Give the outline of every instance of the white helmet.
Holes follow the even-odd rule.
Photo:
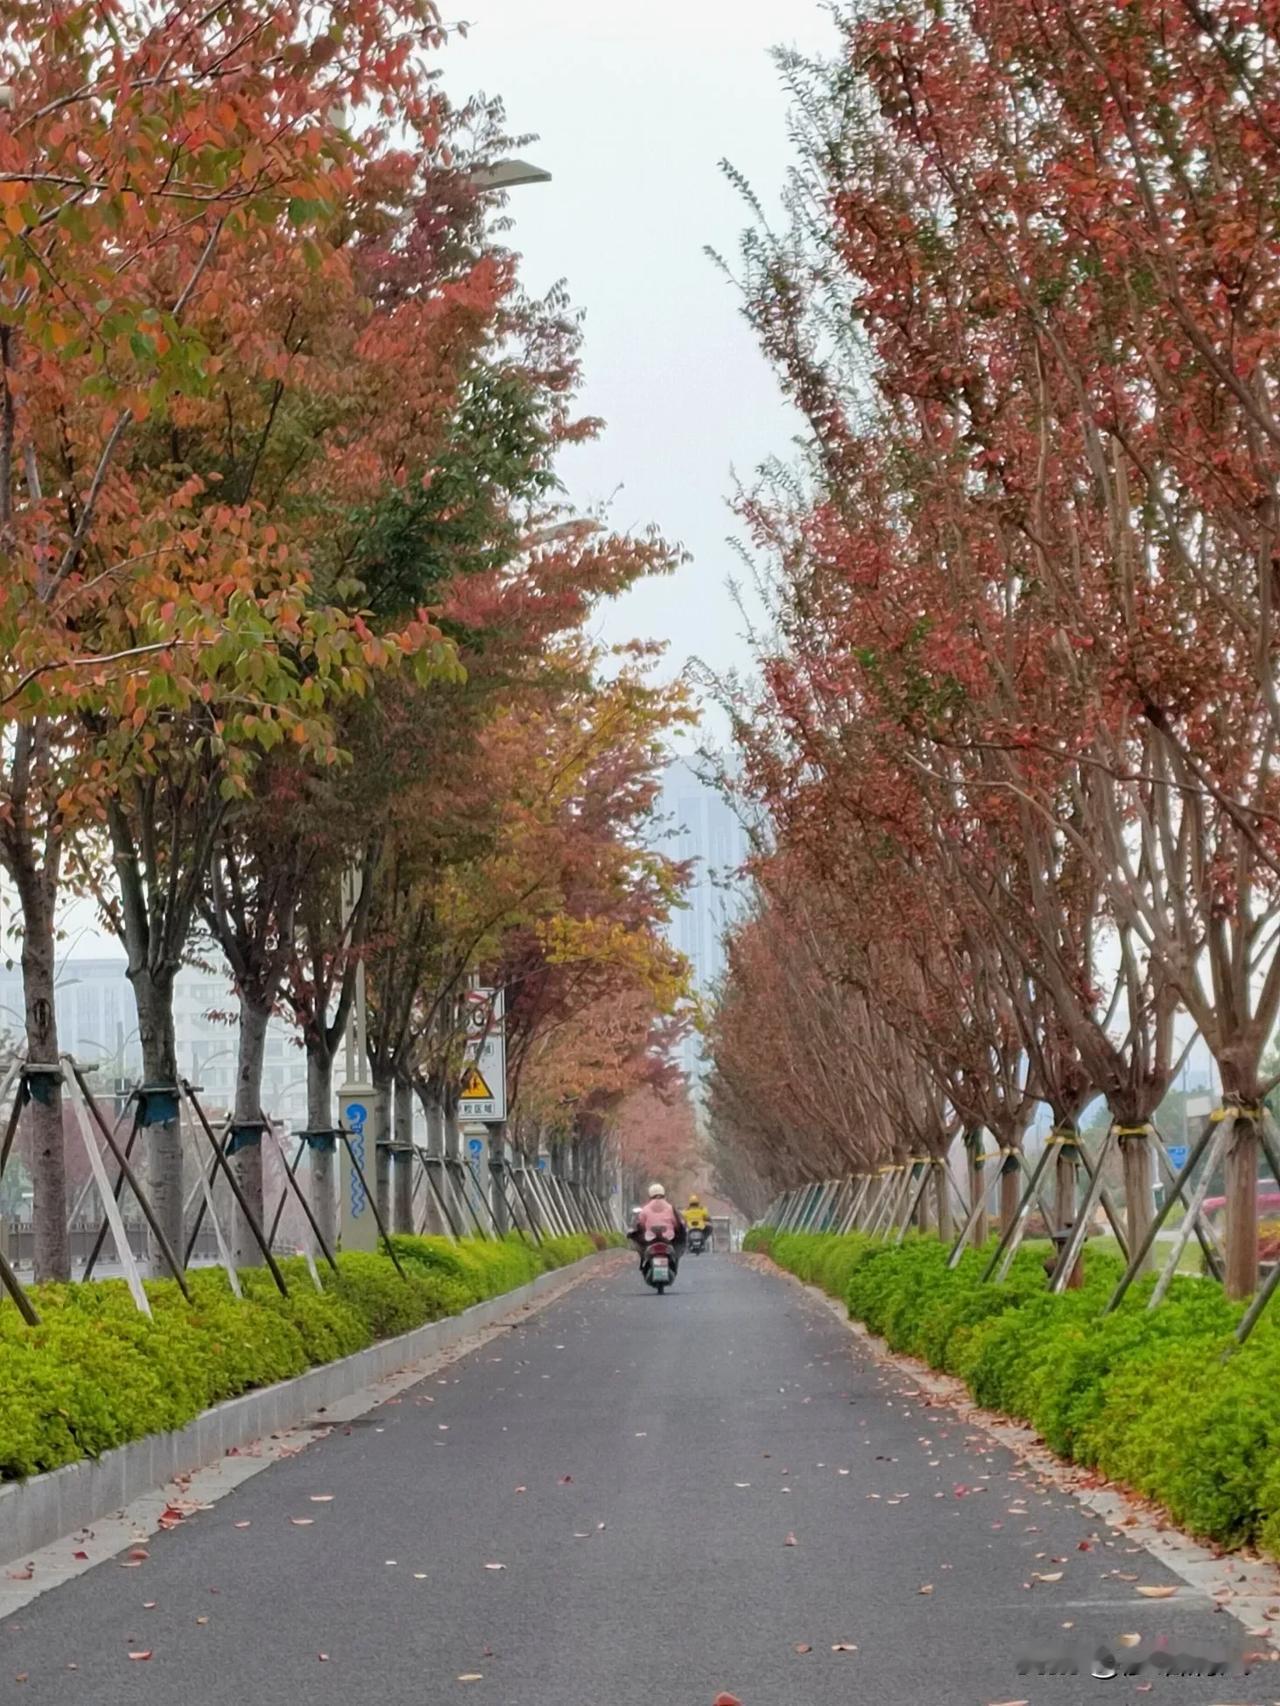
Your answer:
[[[650,1184],[648,1191],[649,1198],[665,1197],[666,1194],[664,1188],[660,1183],[655,1182]]]

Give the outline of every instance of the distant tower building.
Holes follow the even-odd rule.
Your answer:
[[[672,944],[690,960],[698,993],[709,996],[725,966],[724,937],[743,907],[744,887],[737,874],[748,854],[747,837],[735,813],[715,790],[707,786],[687,763],[677,760],[666,771],[660,803],[659,841],[663,851],[676,860],[694,862],[686,906],[674,913],[668,931]],[[694,1086],[704,1072],[700,1057],[701,1039],[694,1035],[682,1044],[681,1065]]]

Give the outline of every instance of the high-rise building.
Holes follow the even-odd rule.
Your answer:
[[[674,859],[691,862],[693,869],[685,906],[675,911],[668,932],[671,943],[689,959],[698,993],[710,996],[725,966],[724,938],[744,905],[745,885],[739,873],[749,853],[745,829],[729,804],[682,759],[667,767],[660,801],[659,842],[664,852]],[[696,1084],[703,1072],[700,1038],[692,1036],[683,1043],[681,1063],[691,1083]]]

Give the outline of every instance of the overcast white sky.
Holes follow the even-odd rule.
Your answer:
[[[448,0],[470,27],[443,55],[446,86],[454,98],[477,91],[503,97],[512,134],[538,133],[524,155],[553,173],[553,182],[512,191],[508,207],[528,289],[540,292],[562,277],[586,318],[584,407],[608,423],[601,441],[568,454],[562,467],[573,496],[583,504],[612,499],[612,520],[623,530],[653,522],[694,556],[676,578],[644,585],[610,608],[600,630],[610,642],[641,636],[667,640],[673,672],[694,653],[717,669],[744,658],[739,619],[724,586],[736,563],[725,541],[734,521],[725,506],[735,468],[746,478],[768,454],[786,451],[794,424],[738,310],[733,290],[703,251],[707,245],[731,258],[748,212],[717,166],[727,156],[770,205],[790,161],[785,99],[769,50],[779,44],[826,51],[835,33],[816,0],[783,9],[772,0],[534,0]]]

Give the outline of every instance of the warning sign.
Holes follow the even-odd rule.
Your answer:
[[[471,1061],[464,1070],[459,1095],[460,1102],[487,1101],[494,1101],[493,1093],[476,1063]]]
[[[459,1111],[465,1119],[499,1124],[506,1119],[506,1076],[504,1003],[502,990],[489,988],[468,991],[465,1015],[464,1060],[459,1087]]]

